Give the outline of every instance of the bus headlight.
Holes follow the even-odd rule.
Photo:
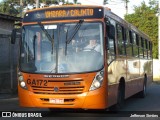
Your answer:
[[[91,90],[89,91],[95,90],[101,87],[103,81],[104,73],[105,72],[101,71],[97,73],[93,81],[89,90]]]
[[[19,85],[22,87],[20,88],[27,89],[27,87],[23,77],[22,74],[18,73],[18,77]]]
[[[26,85],[24,81],[22,81],[21,83],[20,81],[20,86],[24,88]]]

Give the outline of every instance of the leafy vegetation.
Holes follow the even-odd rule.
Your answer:
[[[15,8],[17,7],[13,7],[17,5],[15,4],[13,4],[12,0],[7,0],[9,1],[1,2],[0,5],[0,12],[3,13],[15,16],[18,14],[18,9]]]
[[[3,0],[0,4],[0,13],[10,14],[9,15],[20,17],[21,15],[22,17],[22,15],[25,10],[34,9],[36,6],[35,0]],[[39,3],[42,4],[44,5],[42,6],[47,6],[60,4],[56,1],[58,0],[39,0]],[[68,5],[75,4],[82,4],[76,1],[79,1],[77,0],[73,0],[73,3],[68,1],[69,0],[61,0],[61,4],[70,4]],[[23,1],[21,4],[20,1]]]
[[[148,5],[144,2],[142,2],[140,6],[135,6],[134,9],[134,13],[132,14],[125,15],[125,20],[136,26],[136,27],[142,31],[150,37],[152,41],[153,45],[153,58],[158,58],[158,18],[157,14],[158,6],[158,2],[155,0],[150,0],[149,5]]]

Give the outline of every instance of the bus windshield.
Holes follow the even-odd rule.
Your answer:
[[[69,23],[47,24],[43,24],[29,25],[23,26],[22,31],[22,38],[20,56],[20,69],[25,72],[36,73],[80,73],[87,72],[96,71],[102,68],[104,63],[103,58],[103,34],[102,23],[98,22],[83,22],[77,26],[78,23]]]

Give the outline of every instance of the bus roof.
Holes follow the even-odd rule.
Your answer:
[[[91,19],[96,18],[94,19],[103,18],[104,16],[104,10],[102,6],[96,6],[76,5],[73,5],[69,6],[59,6],[49,7],[41,8],[33,10],[26,12],[26,14],[24,16],[23,22],[38,22],[42,21],[57,20],[77,19]]]
[[[60,5],[58,6],[54,6],[48,7],[38,8],[30,10],[29,9],[26,13],[37,11],[45,9],[59,8],[72,8],[83,7],[81,8],[85,7],[87,7],[91,8],[89,7],[96,8],[103,8],[103,6],[95,5]],[[109,8],[108,7],[108,9],[109,9]]]
[[[94,5],[64,5],[60,6],[56,6],[41,8],[36,9],[27,11],[25,15],[24,16],[23,22],[38,22],[54,20],[65,20],[86,19],[101,19],[107,16],[115,20],[121,24],[126,28],[128,28],[136,32],[137,33],[142,35],[145,36],[146,39],[149,39],[148,35],[145,34],[139,30],[133,25],[129,23],[117,15],[112,12],[110,8],[102,6]]]

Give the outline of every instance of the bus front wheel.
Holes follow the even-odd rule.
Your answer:
[[[125,85],[120,83],[118,90],[117,103],[109,108],[111,109],[109,110],[114,111],[118,111],[124,106],[125,98]]]
[[[144,77],[143,90],[138,93],[138,97],[143,98],[147,97],[146,96],[147,89],[146,91],[147,87],[147,76]]]

